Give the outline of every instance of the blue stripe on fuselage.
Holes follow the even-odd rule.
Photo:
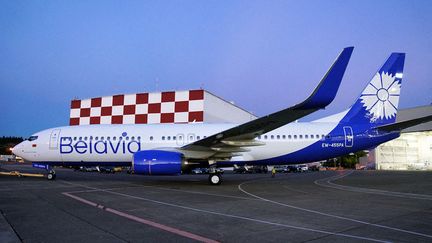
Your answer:
[[[329,133],[330,137],[320,140],[305,148],[292,153],[267,159],[248,161],[220,161],[216,164],[219,166],[232,166],[233,164],[242,165],[267,165],[290,164],[296,164],[312,162],[333,158],[362,150],[369,149],[374,147],[382,143],[396,138],[400,135],[398,132],[388,133],[379,133],[375,130],[370,130],[370,126],[352,126],[352,128],[354,135],[352,147],[345,147],[345,136],[343,127],[350,125],[341,123]]]

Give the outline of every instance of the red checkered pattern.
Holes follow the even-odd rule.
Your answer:
[[[165,92],[153,93],[143,93],[102,97],[82,100],[71,100],[70,125],[107,124],[144,124],[167,123],[176,123],[203,122],[204,116],[204,90],[192,90],[188,91]]]

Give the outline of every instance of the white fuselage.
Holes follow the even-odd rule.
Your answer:
[[[49,129],[36,133],[37,139],[33,141],[25,141],[14,148],[14,153],[29,161],[36,162],[112,162],[131,162],[133,153],[142,150],[148,150],[160,148],[179,148],[187,144],[236,126],[238,124],[212,124],[163,124],[141,125],[104,125],[70,126],[60,127]],[[232,159],[238,161],[262,160],[288,154],[302,149],[320,140],[337,126],[337,123],[317,122],[292,123],[260,136],[256,139],[265,143],[265,145],[249,147],[247,152],[243,152]]]

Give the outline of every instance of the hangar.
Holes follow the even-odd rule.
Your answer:
[[[382,144],[370,151],[368,156],[360,159],[361,164],[373,167],[378,170],[432,170],[432,121],[403,130],[400,137],[391,141]],[[399,121],[413,119],[424,116],[427,114],[432,114],[432,105],[427,106],[423,106],[407,109],[398,110],[397,119]]]
[[[188,90],[184,91],[171,91],[146,93],[124,94],[92,98],[80,100],[76,99],[71,101],[70,118],[70,125],[113,124],[147,124],[170,123],[187,123],[200,122],[221,123],[225,122],[242,123],[252,120],[256,118],[253,114],[205,90]]]

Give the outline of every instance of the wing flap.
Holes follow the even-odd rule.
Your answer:
[[[222,143],[231,146],[237,146],[241,147],[246,146],[244,147],[255,146],[260,146],[265,145],[265,143],[260,141],[254,140],[221,140]]]

